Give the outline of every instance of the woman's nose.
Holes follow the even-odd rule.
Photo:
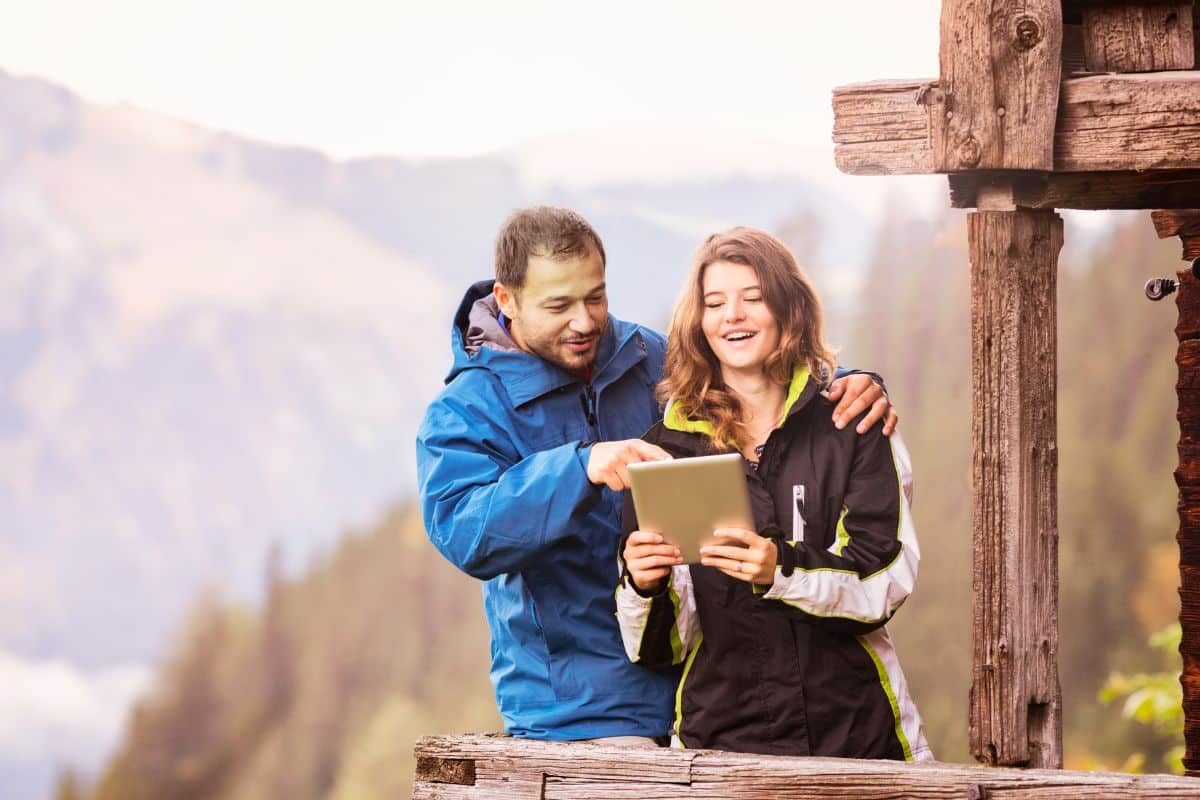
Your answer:
[[[742,304],[739,300],[732,300],[726,303],[725,314],[726,321],[736,321],[744,318],[744,308]]]

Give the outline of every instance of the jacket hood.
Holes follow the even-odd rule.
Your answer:
[[[503,382],[514,404],[518,405],[560,387],[579,382],[580,378],[536,355],[521,350],[499,321],[499,308],[492,294],[494,279],[476,282],[466,291],[455,315],[451,333],[453,364],[444,382],[448,383],[460,374],[471,369],[486,369],[496,374]],[[592,381],[597,392],[637,362],[646,357],[647,346],[640,326],[609,316],[607,330],[600,340]]]

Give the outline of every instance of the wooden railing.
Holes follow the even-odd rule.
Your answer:
[[[1200,779],[1161,775],[1141,775],[1034,769],[994,768],[933,762],[919,764],[835,758],[762,756],[702,750],[641,749],[586,743],[556,743],[479,734],[448,737],[424,737],[415,744],[417,763],[412,800],[649,800],[692,798],[740,800],[826,800],[830,798],[912,798],[916,800],[1072,800],[1097,798],[1175,800],[1200,798]]]

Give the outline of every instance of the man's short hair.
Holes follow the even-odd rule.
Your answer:
[[[495,243],[495,276],[497,281],[515,292],[524,286],[530,256],[539,256],[551,258],[583,257],[592,249],[599,255],[602,265],[607,263],[604,247],[597,233],[581,215],[568,209],[550,206],[537,206],[513,212],[501,227]]]

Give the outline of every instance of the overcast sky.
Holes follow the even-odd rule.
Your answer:
[[[557,133],[614,128],[752,130],[792,144],[821,145],[830,141],[830,90],[838,84],[880,78],[937,75],[938,1],[830,3],[801,0],[576,3],[509,0],[503,2],[346,0],[336,4],[285,0],[109,0],[105,2],[1,0],[0,69],[52,79],[95,101],[125,102],[271,141],[309,145],[338,156],[377,154],[420,156],[477,154]]]

